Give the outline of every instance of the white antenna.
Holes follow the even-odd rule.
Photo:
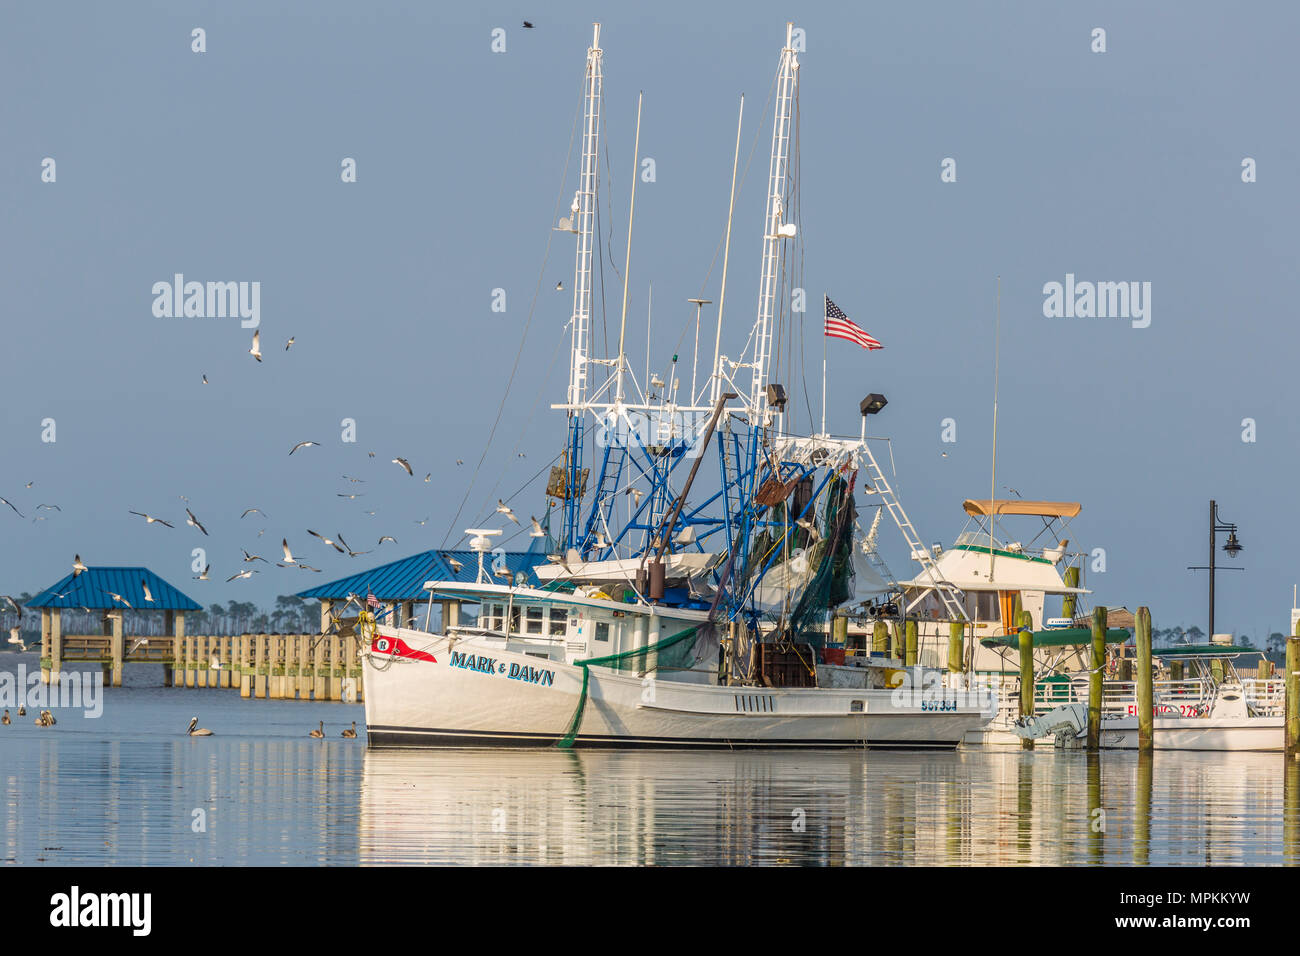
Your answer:
[[[586,401],[589,326],[591,314],[593,234],[593,223],[597,184],[597,164],[600,128],[600,108],[602,77],[602,52],[599,46],[600,23],[593,24],[593,40],[588,52],[584,90],[584,115],[582,161],[578,191],[575,197],[570,226],[577,234],[573,290],[572,351],[568,396],[569,406],[578,406]]]
[[[989,581],[993,582],[994,558],[995,547],[993,530],[996,519],[996,461],[999,363],[1000,307],[1000,274],[997,278],[997,294],[995,310],[995,374],[993,408],[993,443],[989,525],[990,549],[990,564]],[[1019,626],[1019,622],[1011,621],[1012,626]]]
[[[631,245],[637,183],[639,167],[639,139],[641,120],[641,110],[643,94],[639,94],[634,153],[634,166],[632,180],[627,243],[623,281],[622,311],[620,327],[616,392],[616,402],[622,402],[624,395],[623,383],[625,360],[625,341]]]
[[[755,352],[753,361],[750,414],[757,416],[765,406],[768,362],[772,346],[772,327],[780,257],[781,240],[794,237],[795,224],[784,222],[784,199],[787,176],[792,104],[798,64],[792,45],[793,23],[787,23],[786,43],[782,51],[777,86],[766,215],[764,225],[762,272],[758,300],[758,314],[754,329]]]
[[[743,119],[744,96],[742,93],[738,118],[728,218],[724,248],[724,257],[715,342],[715,351],[713,363],[713,385],[710,401],[715,406],[721,393],[722,379],[722,371],[720,365],[720,350],[722,323],[727,277],[731,232],[735,203],[735,191],[738,163],[738,157]]]

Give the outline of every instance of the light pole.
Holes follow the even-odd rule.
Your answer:
[[[1189,570],[1207,570],[1209,574],[1208,609],[1209,615],[1209,630],[1206,638],[1213,642],[1215,615],[1215,579],[1217,571],[1216,558],[1217,534],[1221,532],[1228,532],[1228,539],[1223,549],[1230,557],[1235,558],[1243,549],[1236,536],[1237,529],[1235,524],[1219,521],[1216,501],[1210,500],[1210,511],[1209,566],[1189,566]],[[1228,568],[1225,570],[1245,570],[1241,568]]]

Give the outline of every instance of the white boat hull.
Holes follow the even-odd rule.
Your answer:
[[[951,691],[945,699],[900,705],[891,690],[729,687],[641,677],[636,674],[591,666],[587,699],[575,745],[583,746],[734,747],[836,747],[955,748],[968,732],[986,724],[990,717],[974,706],[962,706]],[[459,641],[452,645],[446,636],[382,627],[363,657],[367,732],[372,746],[423,746],[468,745],[545,746],[556,744],[567,732],[582,693],[583,667]],[[432,659],[421,659],[396,651],[397,647]]]
[[[1153,725],[1153,749],[1196,751],[1246,751],[1279,752],[1283,749],[1283,717],[1252,717],[1244,721],[1236,718],[1156,718]],[[1099,743],[1102,749],[1138,749],[1138,731],[1137,718],[1104,719],[1101,729]],[[1012,730],[998,721],[968,733],[964,742],[968,746],[1012,747],[1020,748],[1023,740]],[[1051,747],[1054,743],[1049,739],[1036,741],[1037,747]],[[1084,733],[1079,735],[1081,740],[1087,739]]]

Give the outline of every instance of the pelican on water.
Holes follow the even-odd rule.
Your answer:
[[[191,719],[187,732],[188,736],[209,736],[213,735],[211,730],[197,727],[198,721],[196,716]]]
[[[350,729],[346,729],[342,731],[341,736],[345,738],[357,738],[356,723],[354,720]],[[7,715],[6,717],[6,723],[7,721]]]
[[[310,732],[309,736],[315,738],[324,738],[323,725],[323,720],[322,720],[318,729],[314,730]]]

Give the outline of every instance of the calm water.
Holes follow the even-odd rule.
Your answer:
[[[103,715],[95,720],[62,708],[54,728],[37,728],[33,713],[0,730],[0,861],[27,865],[513,863],[584,864],[1292,864],[1300,862],[1300,770],[1285,811],[1281,755],[1160,754],[1143,763],[1135,755],[997,751],[955,753],[590,751],[506,750],[375,751],[338,735],[355,718],[362,732],[362,706],[291,701],[243,701],[231,690],[163,690],[160,669],[140,666],[127,669],[128,687],[106,690]],[[35,655],[2,654],[0,670],[37,666]],[[216,734],[190,739],[183,733],[192,715]],[[321,719],[326,723],[326,740],[306,737]]]

